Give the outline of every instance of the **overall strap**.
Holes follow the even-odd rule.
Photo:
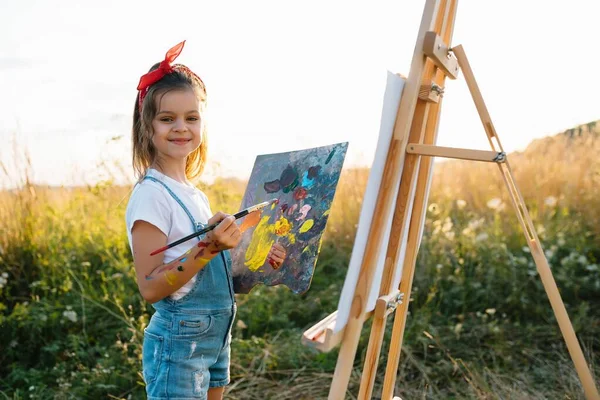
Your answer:
[[[165,183],[159,180],[154,177],[146,175],[143,179],[144,180],[148,179],[152,181],[156,182],[162,185],[183,209],[188,216],[192,224],[194,233],[195,232],[197,232],[200,227],[201,224],[197,224],[194,219],[191,213],[181,200],[178,197]]]

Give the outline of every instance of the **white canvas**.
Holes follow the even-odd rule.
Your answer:
[[[344,328],[349,318],[350,309],[365,250],[381,182],[386,159],[393,132],[397,112],[405,82],[405,79],[388,71],[385,92],[383,102],[380,130],[373,163],[370,171],[367,185],[364,196],[355,239],[348,270],[338,305],[338,311],[334,333]],[[390,234],[395,198],[388,216],[384,219],[386,223],[382,245],[378,253],[377,267],[368,299],[366,312],[374,309],[376,301],[379,296],[380,281],[383,273],[386,249]],[[399,186],[399,181],[394,188],[395,194]]]

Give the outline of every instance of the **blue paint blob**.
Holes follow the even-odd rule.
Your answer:
[[[181,262],[185,262],[187,259],[187,257],[185,257],[179,260]]]
[[[308,177],[309,174],[307,170],[306,172],[304,172],[302,179],[302,186],[308,189],[312,187],[315,183],[315,180]]]

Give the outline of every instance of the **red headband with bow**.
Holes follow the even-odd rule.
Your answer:
[[[188,68],[182,65],[178,65],[172,66],[172,64],[180,54],[185,44],[185,40],[168,50],[163,61],[160,62],[158,68],[143,75],[140,79],[137,89],[139,92],[139,108],[141,113],[143,101],[149,90],[150,86],[157,82],[165,76],[171,73],[176,69],[181,69],[186,70],[198,78],[202,82],[200,78]]]

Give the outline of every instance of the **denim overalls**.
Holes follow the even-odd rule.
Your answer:
[[[143,373],[148,399],[206,399],[208,387],[219,387],[229,384],[229,365],[231,330],[236,310],[231,272],[231,257],[228,251],[223,251],[196,274],[196,280],[190,291],[177,301],[168,296],[152,305],[156,310],[144,332],[143,353]],[[165,183],[151,176],[145,178],[161,184],[184,210],[188,216],[196,232],[205,225],[196,221],[184,204]]]

